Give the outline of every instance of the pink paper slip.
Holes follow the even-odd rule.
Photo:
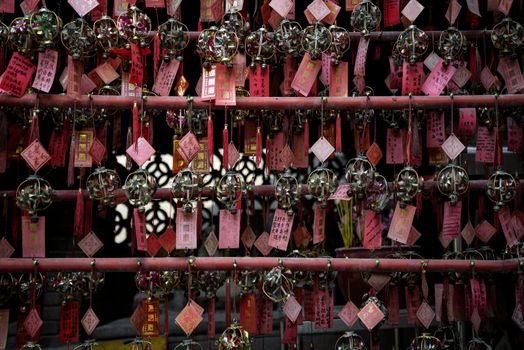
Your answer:
[[[388,233],[387,237],[402,244],[406,244],[409,236],[416,209],[417,208],[408,204],[405,208],[401,208],[398,201],[395,209]]]
[[[38,58],[38,66],[35,77],[32,87],[41,91],[48,93],[53,85],[54,79],[56,73],[58,58],[58,52],[54,50],[47,50],[44,52],[40,52]]]
[[[169,96],[170,92],[180,65],[180,60],[172,59],[167,63],[163,61],[158,71],[156,80],[153,86],[153,91],[162,96]]]
[[[237,249],[239,248],[240,234],[241,210],[237,210],[237,214],[233,214],[228,210],[221,209],[220,212],[219,224],[220,222],[219,231],[219,249],[229,249],[227,248]]]
[[[364,228],[363,247],[367,249],[374,249],[379,248],[382,244],[382,229],[381,216],[370,209],[365,211]]]
[[[288,215],[287,211],[280,209],[276,209],[274,216],[269,239],[268,244],[270,246],[283,251],[286,251],[287,249],[293,223],[294,215]]]
[[[456,72],[457,68],[452,65],[445,66],[442,59],[440,59],[436,66],[429,75],[422,86],[421,91],[430,96],[439,96],[442,92],[453,76]]]
[[[461,217],[462,207],[462,202],[458,201],[453,207],[450,202],[446,201],[444,204],[444,219],[442,229],[442,238],[446,240],[452,240],[459,236],[460,232]]]
[[[197,249],[197,222],[198,216],[196,211],[187,213],[183,210],[180,207],[177,211],[176,220],[176,249]]]
[[[30,258],[45,257],[45,216],[38,217],[37,222],[32,222],[30,216],[22,216],[22,253],[23,257]]]
[[[313,85],[320,70],[322,63],[320,60],[313,61],[308,53],[305,53],[303,58],[292,82],[291,85],[292,88],[299,93],[304,96],[308,96],[309,93]]]
[[[495,159],[496,135],[496,128],[490,129],[484,126],[479,126],[477,129],[477,135],[475,160],[475,162],[487,163],[492,164]]]

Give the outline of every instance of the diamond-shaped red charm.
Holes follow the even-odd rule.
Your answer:
[[[130,319],[130,322],[134,329],[135,329],[137,333],[141,333],[142,327],[146,321],[147,320],[146,315],[143,309],[142,310],[142,305],[140,302],[139,304],[134,311]]]
[[[90,231],[78,244],[78,245],[83,252],[89,257],[91,257],[95,255],[103,246],[103,244],[93,231]]]
[[[374,142],[369,148],[366,153],[366,156],[371,163],[375,166],[379,163],[383,156],[383,154],[379,146]]]
[[[240,157],[240,155],[237,149],[233,143],[231,141],[228,146],[228,166],[229,164],[230,168],[233,168]]]
[[[91,307],[86,312],[82,318],[81,322],[84,329],[88,335],[91,335],[99,323],[99,319]]]
[[[442,149],[451,160],[454,160],[465,148],[465,147],[457,137],[453,134],[451,134],[444,142],[441,146]]]
[[[21,155],[22,157],[32,169],[36,172],[52,158],[49,154],[38,140],[34,140],[29,146],[22,151]]]
[[[367,281],[368,284],[372,287],[378,292],[380,291],[390,282],[391,278],[390,276],[381,274],[372,274]]]
[[[162,247],[156,234],[152,233],[147,239],[147,252],[151,257],[155,257],[158,253],[159,251]]]
[[[271,252],[272,248],[268,243],[269,243],[269,233],[265,232],[263,232],[254,243],[255,247],[264,255],[262,256],[267,256]]]
[[[170,253],[175,249],[176,245],[176,234],[172,227],[173,226],[169,226],[163,234],[158,238],[159,242],[162,247],[166,252]]]
[[[205,241],[204,244],[205,249],[209,256],[214,256],[217,250],[218,246],[218,239],[213,231],[211,231]]]
[[[0,241],[0,258],[9,258],[13,254],[15,250],[11,244],[4,238],[3,237]]]
[[[43,322],[38,312],[34,307],[29,313],[26,318],[24,322],[24,327],[29,335],[30,335],[32,339],[37,333],[43,324]]]
[[[190,163],[194,158],[200,150],[200,146],[197,137],[191,132],[189,132],[181,138],[178,144],[177,150],[180,155],[185,162]]]
[[[300,304],[292,294],[287,300],[285,304],[284,303],[283,311],[284,313],[290,321],[294,323],[297,319],[299,315],[302,310],[302,306]]]
[[[201,315],[196,311],[197,310],[188,303],[185,308],[179,313],[175,320],[180,327],[185,333],[189,337],[194,330],[203,319]]]
[[[139,137],[136,143],[133,143],[126,151],[127,155],[128,155],[135,161],[138,166],[141,166],[153,156],[155,152],[155,150],[148,142],[145,138]]]
[[[280,157],[284,166],[284,168],[289,168],[291,165],[294,159],[294,154],[290,147],[286,143],[286,145],[283,149],[280,154]]]
[[[463,237],[469,247],[471,244],[475,236],[475,230],[471,222],[469,220],[468,222],[465,226],[461,232],[461,236]]]
[[[416,315],[421,324],[427,329],[428,329],[435,316],[435,313],[428,303],[424,301],[420,306],[417,311]]]
[[[331,155],[335,150],[335,149],[329,142],[326,138],[322,136],[315,143],[310,149],[312,152],[320,161],[322,163],[331,156]]]
[[[294,231],[293,236],[295,243],[296,246],[300,246],[307,247],[312,238],[310,233],[309,232],[306,227],[305,227],[301,225]]]
[[[350,328],[352,328],[358,318],[359,309],[358,308],[353,302],[349,301],[348,301],[346,305],[343,308],[338,314],[339,318]]]
[[[253,231],[250,225],[248,225],[244,231],[241,237],[241,239],[246,249],[251,249],[256,239],[256,236]]]
[[[106,148],[102,142],[95,137],[95,138],[89,151],[89,153],[95,163],[100,164],[103,160],[105,156],[106,152]]]
[[[358,317],[368,330],[371,330],[379,324],[383,320],[385,316],[378,306],[374,302],[370,302],[361,309],[358,313]]]

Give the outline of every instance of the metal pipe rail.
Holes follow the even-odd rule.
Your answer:
[[[326,97],[323,102],[322,97],[237,97],[235,106],[231,106],[227,108],[246,109],[290,110],[301,109],[308,109],[321,110],[322,104],[325,109],[346,110],[351,110],[371,108],[376,109],[405,109],[411,107],[417,109],[451,108],[452,103],[455,108],[468,107],[494,107],[496,103],[500,107],[524,106],[524,94],[499,95],[498,97],[491,95],[440,96],[396,96]],[[45,107],[59,106],[63,108],[72,107],[88,107],[114,109],[131,109],[133,105],[138,99],[134,97],[85,95],[76,99],[66,95],[42,95],[30,94],[19,98],[0,94],[0,106],[32,108],[36,106]],[[169,96],[149,96],[144,102],[144,109],[187,109],[189,104],[187,97]],[[213,102],[203,100],[199,97],[193,97],[192,107],[196,109],[208,109],[223,110],[225,106],[215,106]]]
[[[277,266],[282,266],[294,270],[301,270],[324,271],[331,269],[337,271],[374,272],[391,272],[396,271],[415,272],[424,270],[431,272],[464,272],[468,271],[483,272],[495,272],[499,273],[519,270],[523,265],[524,261],[519,259],[497,260],[453,260],[431,259],[425,260],[389,259],[322,258],[288,258],[266,257],[194,257],[130,258],[42,258],[36,259],[26,258],[0,259],[0,272],[29,272],[37,270],[43,272],[77,271],[132,272],[143,270],[149,271],[178,270],[268,270]]]
[[[79,190],[75,189],[73,190],[53,190],[53,202],[61,202],[74,201]],[[273,185],[259,185],[253,187],[252,191],[255,196],[274,196],[275,192],[275,189]],[[470,180],[470,191],[481,191],[485,189],[487,180]],[[156,191],[154,197],[156,199],[160,199],[167,200],[171,199],[171,195],[170,188],[161,188]],[[115,198],[117,203],[124,203],[127,199],[124,190],[120,189],[115,192]],[[201,196],[205,198],[213,197],[215,192],[214,187],[208,187],[203,188]],[[429,190],[436,188],[436,181],[423,181],[423,190]],[[0,196],[14,197],[16,195],[16,191],[0,191]],[[307,185],[301,185],[301,195],[308,195],[308,190]],[[88,197],[89,195],[88,190],[82,189],[84,197]],[[524,180],[520,180],[520,186],[524,189]],[[390,183],[390,189],[393,190],[393,184]]]

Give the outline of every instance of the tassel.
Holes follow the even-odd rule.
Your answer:
[[[214,298],[210,298],[209,300],[208,298],[208,338],[214,338],[216,333],[215,328],[215,300]]]
[[[132,144],[132,132],[130,127],[129,126],[126,138],[126,149],[128,149]],[[132,159],[126,152],[126,169],[129,170],[132,168]]]
[[[161,52],[159,35],[157,33],[154,38],[153,46],[154,64],[153,69],[154,77],[154,81],[156,81],[156,79],[159,67],[159,63],[161,58]]]
[[[76,242],[80,240],[83,234],[84,226],[84,200],[81,187],[79,189],[76,196],[76,203],[74,219],[74,226],[73,231]]]
[[[74,176],[75,176],[74,166],[75,152],[75,136],[73,133],[71,140],[70,148],[69,153],[68,169],[67,178],[67,183],[68,187],[70,187],[74,185],[75,180]]]
[[[150,117],[150,121],[148,123],[146,128],[145,129],[147,132],[147,138],[148,142],[152,145],[154,144],[154,119]]]
[[[223,166],[224,168],[229,169],[229,164],[228,145],[229,144],[228,137],[228,125],[226,124],[224,125],[223,134]]]
[[[31,121],[31,127],[30,131],[29,144],[33,142],[35,140],[39,140],[40,138],[39,125],[39,121],[37,112],[34,109]]]
[[[269,174],[270,166],[271,148],[271,140],[268,134],[266,141],[266,153],[265,166],[265,170],[267,175]]]
[[[133,127],[132,131],[132,135],[133,145],[137,140],[139,136],[139,131],[140,131],[138,106],[136,102],[133,104],[132,115],[132,127]]]
[[[338,114],[336,120],[336,144],[335,149],[337,153],[338,153],[342,152],[342,148],[341,129],[341,121],[340,114]]]
[[[261,165],[260,164],[262,160],[262,135],[261,128],[257,126],[256,142],[255,161],[257,167]]]
[[[416,215],[417,219],[419,218],[421,213],[422,213],[423,203],[422,192],[418,192],[415,197],[416,205]]]
[[[304,124],[304,133],[303,144],[304,152],[309,152],[309,122],[307,119]]]
[[[226,325],[230,325],[231,323],[231,284],[229,279],[227,279],[225,285],[225,321]]]
[[[84,232],[84,236],[91,232],[92,230],[92,215],[93,201],[89,199],[88,198],[85,202],[85,215]]]
[[[212,168],[213,167],[214,153],[214,134],[213,121],[211,115],[208,116],[207,131],[207,151],[208,161]]]

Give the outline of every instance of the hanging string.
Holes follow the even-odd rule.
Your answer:
[[[233,313],[235,322],[238,321],[237,311],[236,306],[236,301],[237,277],[237,264],[235,260],[234,264],[233,283]]]
[[[324,138],[324,106],[325,96],[322,96],[321,99],[321,138]]]
[[[450,129],[452,136],[454,133],[454,97],[453,93],[450,93],[451,103],[451,122]]]

